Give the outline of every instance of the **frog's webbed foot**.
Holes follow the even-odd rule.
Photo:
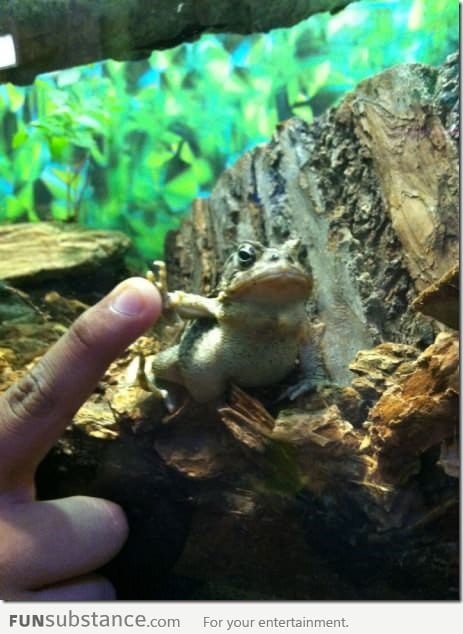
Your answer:
[[[277,398],[276,402],[279,402],[288,399],[292,401],[305,394],[314,393],[319,391],[322,386],[308,377],[304,377],[299,381],[283,390],[283,391]]]
[[[313,368],[310,374],[303,373],[293,384],[284,389],[277,399],[277,402],[288,399],[292,402],[302,395],[315,394],[320,394],[324,388],[332,386],[332,384],[326,373],[322,367],[320,366]]]
[[[315,340],[319,339],[324,330],[324,323],[316,327],[312,327],[313,340],[308,339],[302,342],[299,349],[299,366],[298,377],[293,384],[286,388],[278,398],[276,402],[287,399],[294,401],[299,397],[306,394],[320,394],[325,387],[333,386],[324,363],[322,357],[319,347],[315,344]]]
[[[165,400],[166,407],[169,413],[162,418],[162,423],[167,424],[176,420],[186,411],[187,407],[191,402],[191,397],[187,394],[181,403],[176,401],[168,395],[169,405]]]

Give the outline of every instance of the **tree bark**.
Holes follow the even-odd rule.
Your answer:
[[[296,118],[280,125],[271,142],[248,153],[220,178],[209,200],[198,200],[180,230],[169,237],[166,250],[171,287],[209,292],[217,282],[221,266],[234,243],[246,238],[276,244],[295,234],[306,243],[316,283],[311,315],[325,324],[322,346],[328,370],[335,381],[345,384],[352,377],[347,369],[357,351],[387,340],[423,346],[432,342],[437,327],[417,313],[411,305],[418,292],[435,283],[458,262],[458,152],[453,114],[457,98],[455,78],[457,59],[453,56],[441,70],[416,64],[397,66],[361,83],[338,107],[330,110],[311,126]],[[448,99],[449,81],[453,87],[454,103],[443,108],[443,95]]]

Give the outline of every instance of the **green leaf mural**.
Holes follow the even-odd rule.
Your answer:
[[[156,53],[142,63],[108,61],[39,76],[30,88],[0,85],[0,222],[48,219],[70,220],[94,227],[122,229],[132,237],[140,255],[150,259],[161,256],[165,234],[177,225],[195,197],[208,195],[220,173],[248,149],[270,138],[277,122],[294,115],[310,121],[365,78],[393,64],[410,61],[439,64],[458,47],[458,3],[445,0],[378,0],[353,3],[334,16],[321,13],[290,29],[280,29],[267,34],[243,37],[234,35],[204,35],[199,41]]]

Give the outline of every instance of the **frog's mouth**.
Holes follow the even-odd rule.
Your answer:
[[[237,282],[235,286],[229,290],[229,295],[237,299],[242,299],[271,300],[278,303],[308,297],[312,288],[312,281],[310,277],[302,274],[298,271],[293,271],[289,270],[281,271],[276,270],[269,272],[264,272],[254,276],[250,279]]]

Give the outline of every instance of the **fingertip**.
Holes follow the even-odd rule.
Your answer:
[[[105,368],[130,344],[157,321],[162,309],[162,301],[158,290],[152,283],[142,277],[133,277],[125,280],[119,284],[97,304],[86,311],[72,325],[64,344],[64,353],[69,358],[74,357],[74,380],[79,370],[83,368],[83,377],[87,383],[89,363],[95,372],[92,372],[92,382],[96,380]]]
[[[121,506],[111,501],[101,498],[94,498],[101,507],[107,516],[107,522],[109,529],[113,535],[115,546],[119,550],[127,539],[129,532],[129,524],[125,513]]]
[[[155,320],[160,314],[162,307],[162,301],[159,292],[155,286],[145,278],[139,277],[133,277],[125,280],[118,285],[110,294],[108,298],[110,302],[110,310],[115,313],[127,317],[146,317],[151,321]]]
[[[103,539],[107,546],[112,551],[113,555],[117,553],[125,542],[129,533],[129,527],[127,518],[121,506],[109,500],[101,498],[86,496],[74,496],[65,500],[77,508],[80,508],[82,512],[87,514],[91,522],[94,526],[95,533],[99,538]]]

